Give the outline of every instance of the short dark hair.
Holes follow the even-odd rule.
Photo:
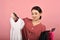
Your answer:
[[[36,10],[40,13],[42,13],[42,9],[38,6],[33,6],[35,7],[32,7],[31,11],[35,9]]]

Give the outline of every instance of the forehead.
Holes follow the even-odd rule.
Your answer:
[[[34,12],[39,13],[37,10],[33,9],[32,12],[34,13],[36,13]]]

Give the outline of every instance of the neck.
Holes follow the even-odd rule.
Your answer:
[[[37,25],[41,23],[41,20],[32,20],[32,22],[33,26]]]
[[[40,22],[42,20],[32,20],[32,22]]]

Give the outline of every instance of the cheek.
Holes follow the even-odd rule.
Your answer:
[[[40,18],[40,15],[37,15],[37,18]]]

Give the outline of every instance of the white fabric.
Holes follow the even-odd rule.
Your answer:
[[[20,17],[17,22],[14,22],[13,18],[10,18],[11,29],[10,32],[10,40],[22,40],[22,35],[21,31],[24,26],[25,23],[24,22]]]

